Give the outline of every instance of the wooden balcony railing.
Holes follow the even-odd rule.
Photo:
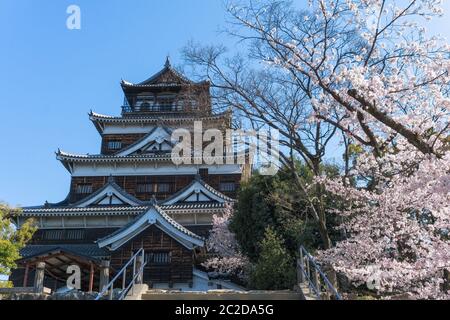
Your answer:
[[[175,104],[157,104],[149,106],[122,106],[122,114],[124,115],[132,113],[151,113],[178,112],[183,112],[183,106],[180,104],[173,103]]]

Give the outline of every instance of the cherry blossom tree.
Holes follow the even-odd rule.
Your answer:
[[[247,29],[241,38],[254,40],[253,52],[268,64],[286,71],[299,81],[307,81],[315,89],[320,91],[310,97],[315,111],[310,122],[321,120],[334,125],[363,150],[356,160],[356,167],[341,181],[322,180],[329,190],[341,196],[347,206],[340,213],[346,217],[344,225],[349,238],[320,254],[322,261],[331,263],[337,271],[344,273],[355,285],[365,285],[371,278],[377,281],[368,287],[384,295],[404,293],[420,298],[449,298],[444,286],[443,271],[450,266],[450,250],[448,238],[450,227],[450,189],[449,120],[450,46],[441,39],[427,36],[423,21],[442,15],[441,0],[412,0],[406,1],[384,0],[311,0],[306,11],[293,10],[289,3],[282,1],[256,5],[233,6],[229,9],[238,25]],[[357,178],[358,184],[352,187],[347,178]]]
[[[342,180],[318,179],[313,187],[324,186],[341,198],[342,202],[334,213],[340,213],[344,220],[342,227],[348,237],[334,247],[320,253],[319,258],[344,275],[357,286],[364,286],[384,296],[406,293],[415,298],[449,298],[448,281],[444,281],[444,271],[450,268],[450,249],[449,245],[450,219],[450,46],[441,38],[429,35],[424,27],[428,21],[443,14],[439,0],[309,0],[307,9],[299,10],[288,1],[243,1],[229,5],[228,10],[233,19],[229,32],[248,44],[250,56],[263,64],[264,68],[289,75],[291,81],[296,83],[313,109],[307,121],[313,124],[326,122],[342,132],[346,146],[353,145],[360,149],[352,170],[347,170]]]
[[[234,234],[229,229],[229,225],[234,211],[231,204],[226,204],[226,205],[223,215],[213,215],[213,226],[209,237],[206,242],[206,248],[213,256],[203,263],[203,266],[214,271],[225,274],[232,274],[241,277],[245,277],[244,272],[246,267],[249,263],[249,260],[241,253]]]
[[[340,213],[348,218],[342,226],[351,235],[347,240],[338,243],[335,247],[319,254],[322,262],[328,262],[339,272],[344,274],[357,286],[367,287],[384,296],[407,293],[416,298],[449,298],[449,295],[442,290],[444,286],[444,269],[449,268],[450,256],[450,248],[448,234],[450,218],[448,189],[449,185],[450,160],[447,155],[442,159],[423,160],[411,175],[405,176],[398,175],[386,182],[385,186],[377,186],[377,191],[359,190],[345,185],[340,181],[326,181],[327,188],[335,194],[341,195],[349,205]]]

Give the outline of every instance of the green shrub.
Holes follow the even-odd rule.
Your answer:
[[[284,242],[270,226],[266,230],[264,237],[260,245],[260,256],[252,270],[250,276],[250,286],[252,289],[265,290],[270,290],[291,289],[295,283],[296,274],[292,259],[286,249],[285,250]]]
[[[13,288],[13,283],[10,281],[6,281],[0,280],[0,288]]]

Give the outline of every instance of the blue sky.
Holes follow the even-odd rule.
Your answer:
[[[0,127],[0,199],[12,205],[27,205],[42,204],[45,200],[58,201],[64,198],[69,190],[70,175],[55,158],[54,153],[58,147],[67,151],[83,153],[99,153],[100,137],[87,115],[90,109],[101,113],[119,115],[123,97],[119,83],[122,78],[132,81],[144,80],[163,66],[166,55],[170,54],[174,64],[180,63],[179,50],[191,39],[206,42],[215,42],[220,36],[217,31],[224,22],[224,13],[221,1],[201,0],[152,1],[140,0],[127,1],[75,0],[69,1],[57,0],[0,0],[0,36],[3,45],[0,54],[0,90],[1,94],[0,117],[3,121]],[[66,8],[71,4],[77,4],[81,9],[81,30],[67,30],[66,25]]]
[[[87,115],[90,109],[101,113],[118,115],[123,98],[119,83],[121,78],[132,81],[144,80],[162,67],[166,55],[170,54],[175,65],[180,64],[179,51],[191,39],[206,43],[233,42],[217,32],[225,23],[224,9],[221,0],[71,0],[0,0],[0,37],[2,44],[0,51],[0,120],[0,199],[12,205],[34,205],[62,200],[68,192],[70,179],[69,174],[55,158],[54,152],[59,147],[66,151],[82,153],[98,153],[100,148],[100,137]],[[81,30],[67,30],[66,25],[66,8],[71,4],[80,5],[82,17]],[[444,19],[433,22],[430,28],[438,32],[447,32],[446,36],[450,38],[448,14]],[[445,1],[446,10],[450,13],[450,1]]]

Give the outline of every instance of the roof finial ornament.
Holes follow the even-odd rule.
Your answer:
[[[156,204],[157,206],[157,200],[155,195],[153,193],[151,200],[150,201],[151,205],[155,206]]]
[[[108,178],[108,183],[113,183],[114,182],[114,178],[112,174],[110,174]]]
[[[167,68],[171,67],[170,57],[169,53],[166,57],[165,67],[167,67]]]

